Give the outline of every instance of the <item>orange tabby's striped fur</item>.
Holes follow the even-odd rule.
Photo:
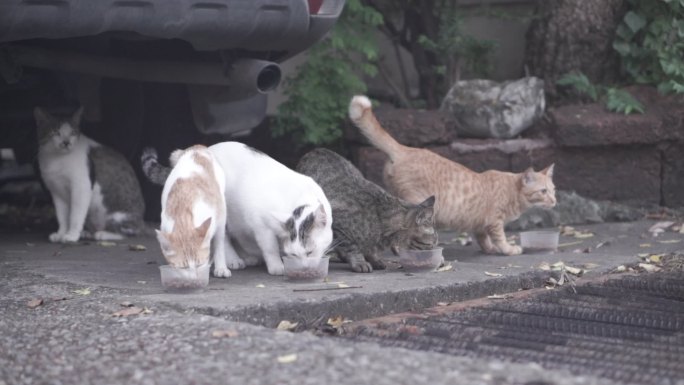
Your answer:
[[[483,251],[487,253],[499,253],[507,255],[522,254],[521,247],[507,243],[504,227],[506,223],[517,218],[527,209],[533,206],[551,208],[556,204],[555,189],[552,179],[553,164],[538,173],[530,168],[522,173],[513,173],[491,170],[478,173],[428,150],[404,146],[392,138],[382,127],[373,114],[370,101],[364,96],[355,96],[350,103],[349,112],[350,118],[366,138],[376,147],[388,155],[390,159],[384,166],[384,182],[395,195],[414,204],[421,202],[432,195],[436,195],[435,214],[436,226],[473,233]]]

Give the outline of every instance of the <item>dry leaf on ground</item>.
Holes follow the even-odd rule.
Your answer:
[[[338,283],[337,286],[339,288],[349,288],[350,286],[344,283]]]
[[[659,234],[664,232],[669,228],[675,224],[675,222],[669,221],[662,221],[656,223],[649,228],[648,232],[652,234],[653,237],[657,237]]]
[[[643,243],[638,246],[641,248],[648,248],[652,246],[650,243]]]
[[[288,354],[286,355],[278,356],[277,359],[278,362],[282,364],[285,364],[295,362],[297,359],[297,354]]]
[[[452,264],[449,262],[447,262],[447,263],[437,269],[436,272],[444,272],[452,270],[453,268]]]
[[[212,333],[212,337],[217,338],[233,338],[239,335],[238,331],[232,330],[214,330]]]
[[[275,329],[279,330],[283,330],[288,331],[295,329],[298,325],[298,323],[294,323],[289,321],[290,320],[281,320]]]
[[[73,292],[73,293],[85,296],[91,294],[91,292],[90,288],[82,288],[84,289],[79,289],[71,291]]]
[[[129,244],[129,250],[132,251],[144,251],[146,250],[146,246],[139,244]]]
[[[143,313],[144,309],[139,307],[133,306],[131,307],[127,307],[123,309],[113,313],[112,314],[113,317],[125,317],[129,316],[136,315]]]
[[[639,263],[638,266],[644,270],[648,272],[656,272],[660,270],[661,270],[660,267],[647,263]]]
[[[350,320],[346,320],[343,316],[336,316],[328,319],[326,324],[334,328],[334,329],[338,329],[340,327],[345,323],[347,323],[351,322]]]
[[[511,296],[506,294],[501,295],[499,294],[495,294],[493,295],[487,296],[488,299],[507,299],[511,298]]]
[[[504,274],[498,273],[493,273],[486,271],[485,270],[484,274],[491,277],[502,277],[503,275]]]
[[[131,302],[127,301],[124,301],[119,304],[119,305],[123,307],[131,307],[135,305]]]
[[[265,285],[263,284],[257,284],[256,287],[259,288],[265,288]]]
[[[115,242],[105,241],[101,241],[96,244],[103,247],[113,247],[117,245]]]
[[[43,299],[34,299],[27,302],[27,306],[30,308],[35,308],[42,305],[44,303]]]
[[[673,239],[671,240],[666,240],[658,241],[659,243],[664,244],[670,244],[679,243],[682,241],[677,239]]]

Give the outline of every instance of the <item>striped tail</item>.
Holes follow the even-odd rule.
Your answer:
[[[154,148],[148,147],[143,150],[141,157],[141,164],[143,172],[145,175],[153,184],[164,185],[172,169],[163,165],[159,164],[157,152]]]
[[[353,123],[359,128],[361,132],[370,142],[374,146],[389,156],[392,161],[399,157],[404,146],[399,143],[380,125],[372,111],[372,106],[370,100],[365,96],[354,96],[351,101],[349,107],[349,116]]]

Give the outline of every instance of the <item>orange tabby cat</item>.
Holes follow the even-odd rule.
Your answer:
[[[553,164],[538,173],[530,168],[519,174],[492,170],[478,173],[428,150],[404,146],[392,138],[381,126],[374,116],[369,99],[364,96],[355,96],[350,103],[349,112],[350,118],[372,144],[390,157],[385,165],[384,174],[385,183],[396,196],[415,204],[421,202],[432,195],[436,195],[435,212],[435,223],[439,227],[472,232],[484,252],[509,255],[522,254],[522,247],[508,244],[504,230],[504,224],[517,218],[529,207],[536,206],[551,208],[556,204],[554,185],[552,181]]]

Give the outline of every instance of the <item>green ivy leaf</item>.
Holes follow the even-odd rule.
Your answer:
[[[640,30],[647,24],[646,20],[642,16],[638,14],[633,11],[630,11],[625,15],[624,20],[625,24],[630,28],[633,33],[637,33]]]

